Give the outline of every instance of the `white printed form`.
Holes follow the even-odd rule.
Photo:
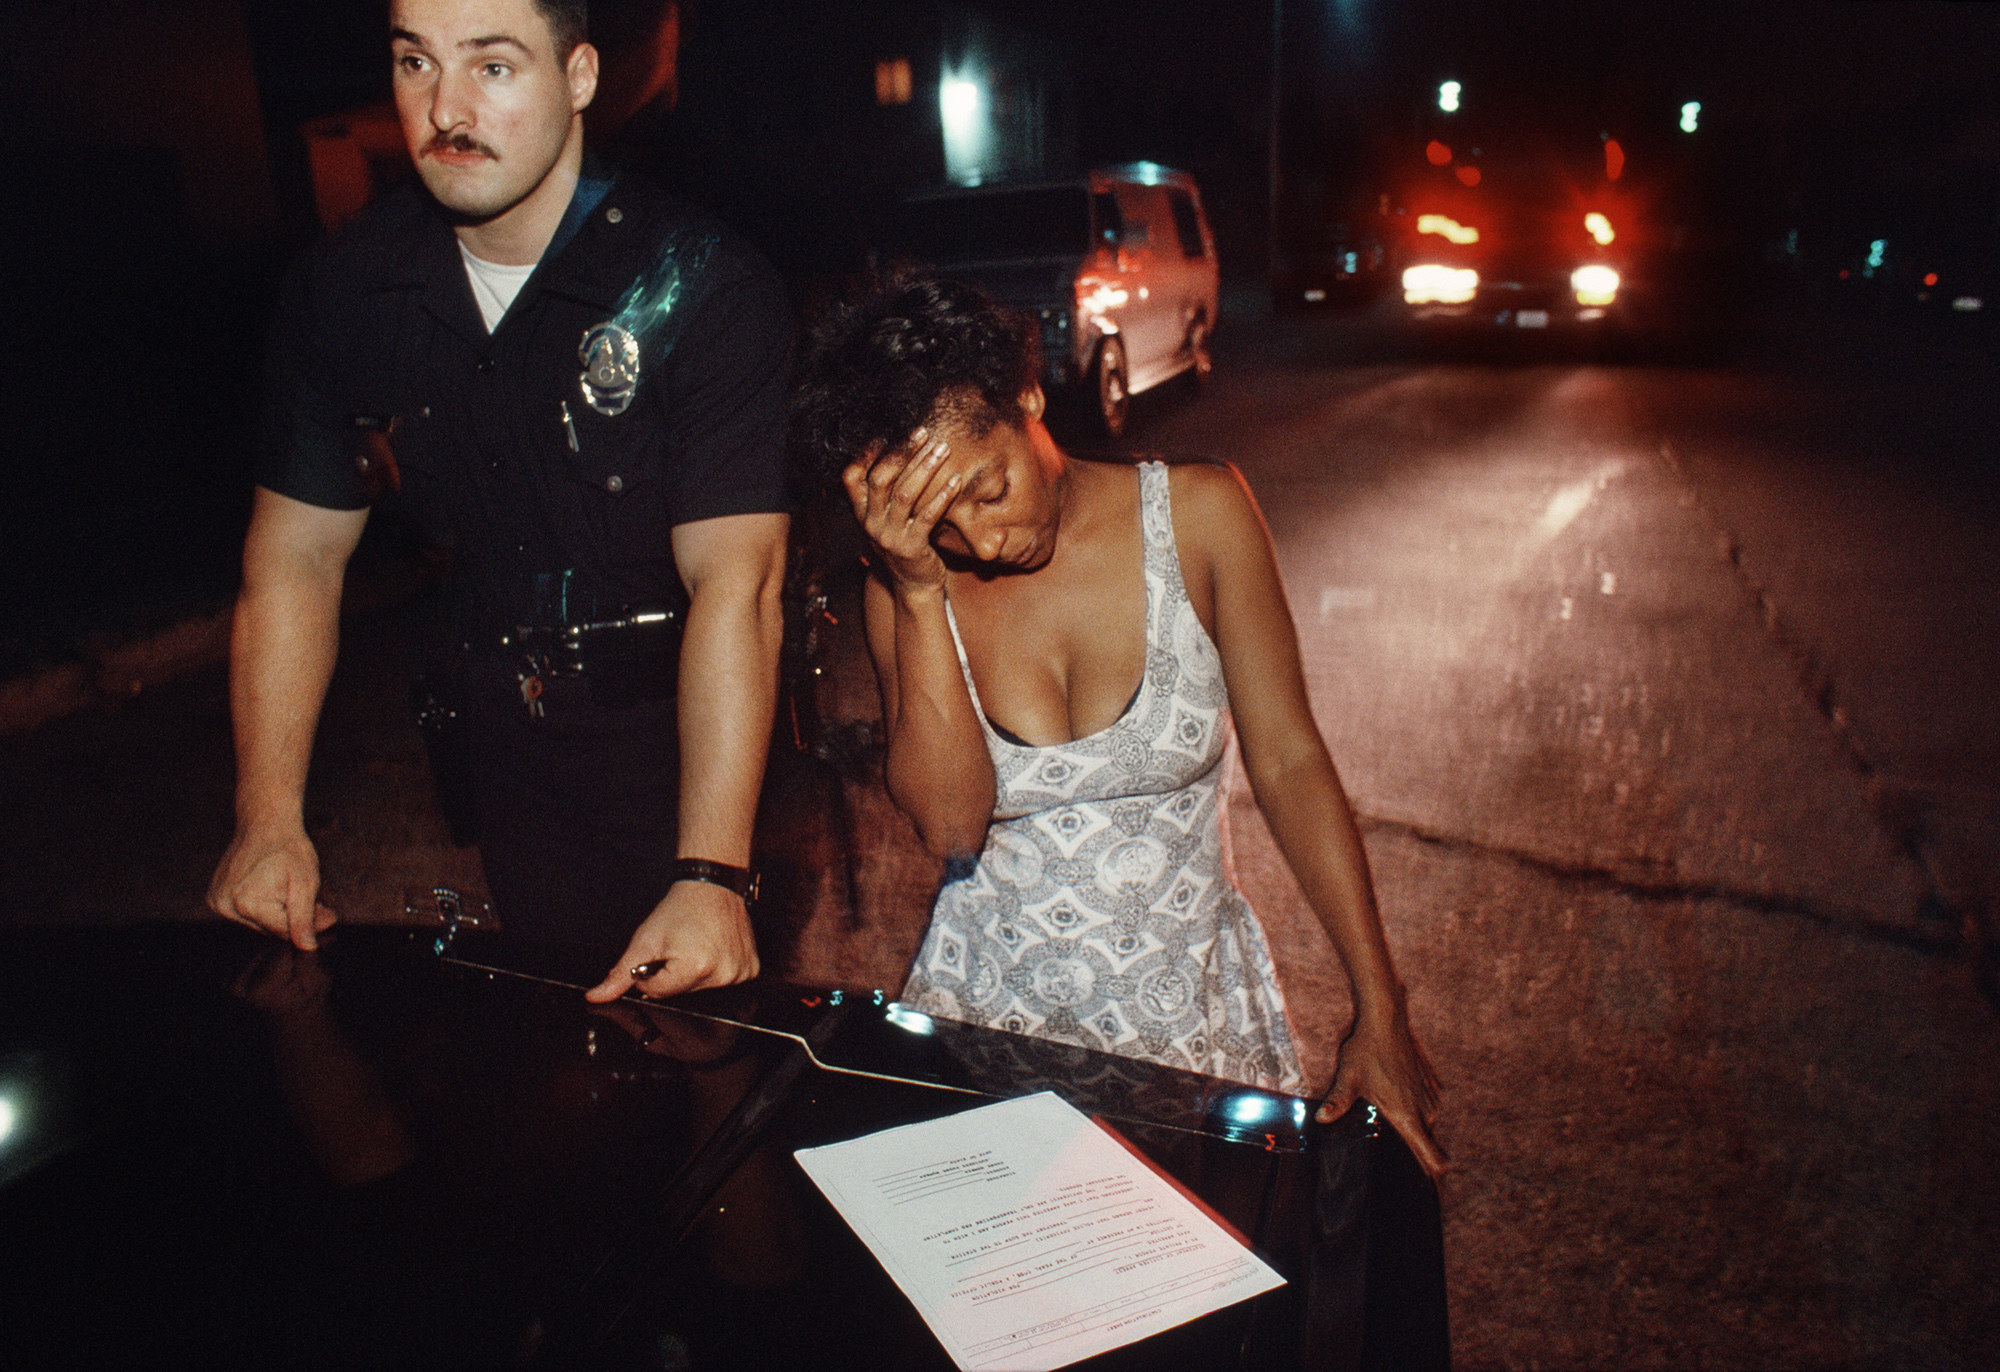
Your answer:
[[[1118,1347],[1284,1284],[1283,1279],[1144,1160],[1061,1098],[1046,1092],[795,1154],[800,1163],[916,1307],[964,1372],[1042,1372]]]

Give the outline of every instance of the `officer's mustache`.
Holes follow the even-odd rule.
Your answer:
[[[423,151],[427,153],[446,151],[460,153],[474,153],[498,160],[498,154],[488,146],[461,132],[448,133],[440,132],[432,136]]]

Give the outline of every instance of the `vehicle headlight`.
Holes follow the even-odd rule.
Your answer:
[[[1605,306],[1613,303],[1620,285],[1620,277],[1616,270],[1603,264],[1590,264],[1578,268],[1572,273],[1571,283],[1579,304],[1587,306]]]
[[[1420,234],[1433,234],[1443,237],[1452,243],[1463,246],[1480,242],[1480,234],[1476,227],[1459,223],[1448,216],[1440,214],[1425,214],[1418,217],[1417,229]]]
[[[1454,268],[1438,264],[1420,264],[1406,268],[1402,280],[1406,302],[1413,305],[1433,303],[1446,304],[1463,304],[1473,300],[1478,286],[1478,272],[1469,268]]]

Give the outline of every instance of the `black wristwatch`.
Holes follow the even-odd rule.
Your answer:
[[[704,859],[683,857],[674,859],[668,868],[669,884],[685,880],[699,881],[720,886],[735,893],[744,900],[746,907],[754,905],[759,893],[759,875],[754,869],[715,862]]]

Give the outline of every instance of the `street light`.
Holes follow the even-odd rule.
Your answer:
[[[1440,85],[1438,95],[1438,103],[1440,110],[1449,113],[1458,111],[1460,107],[1460,99],[1462,91],[1462,84],[1455,80],[1447,80]]]
[[[948,71],[941,78],[938,95],[947,173],[951,180],[961,183],[976,183],[985,177],[990,152],[991,132],[982,85],[969,73]]]

